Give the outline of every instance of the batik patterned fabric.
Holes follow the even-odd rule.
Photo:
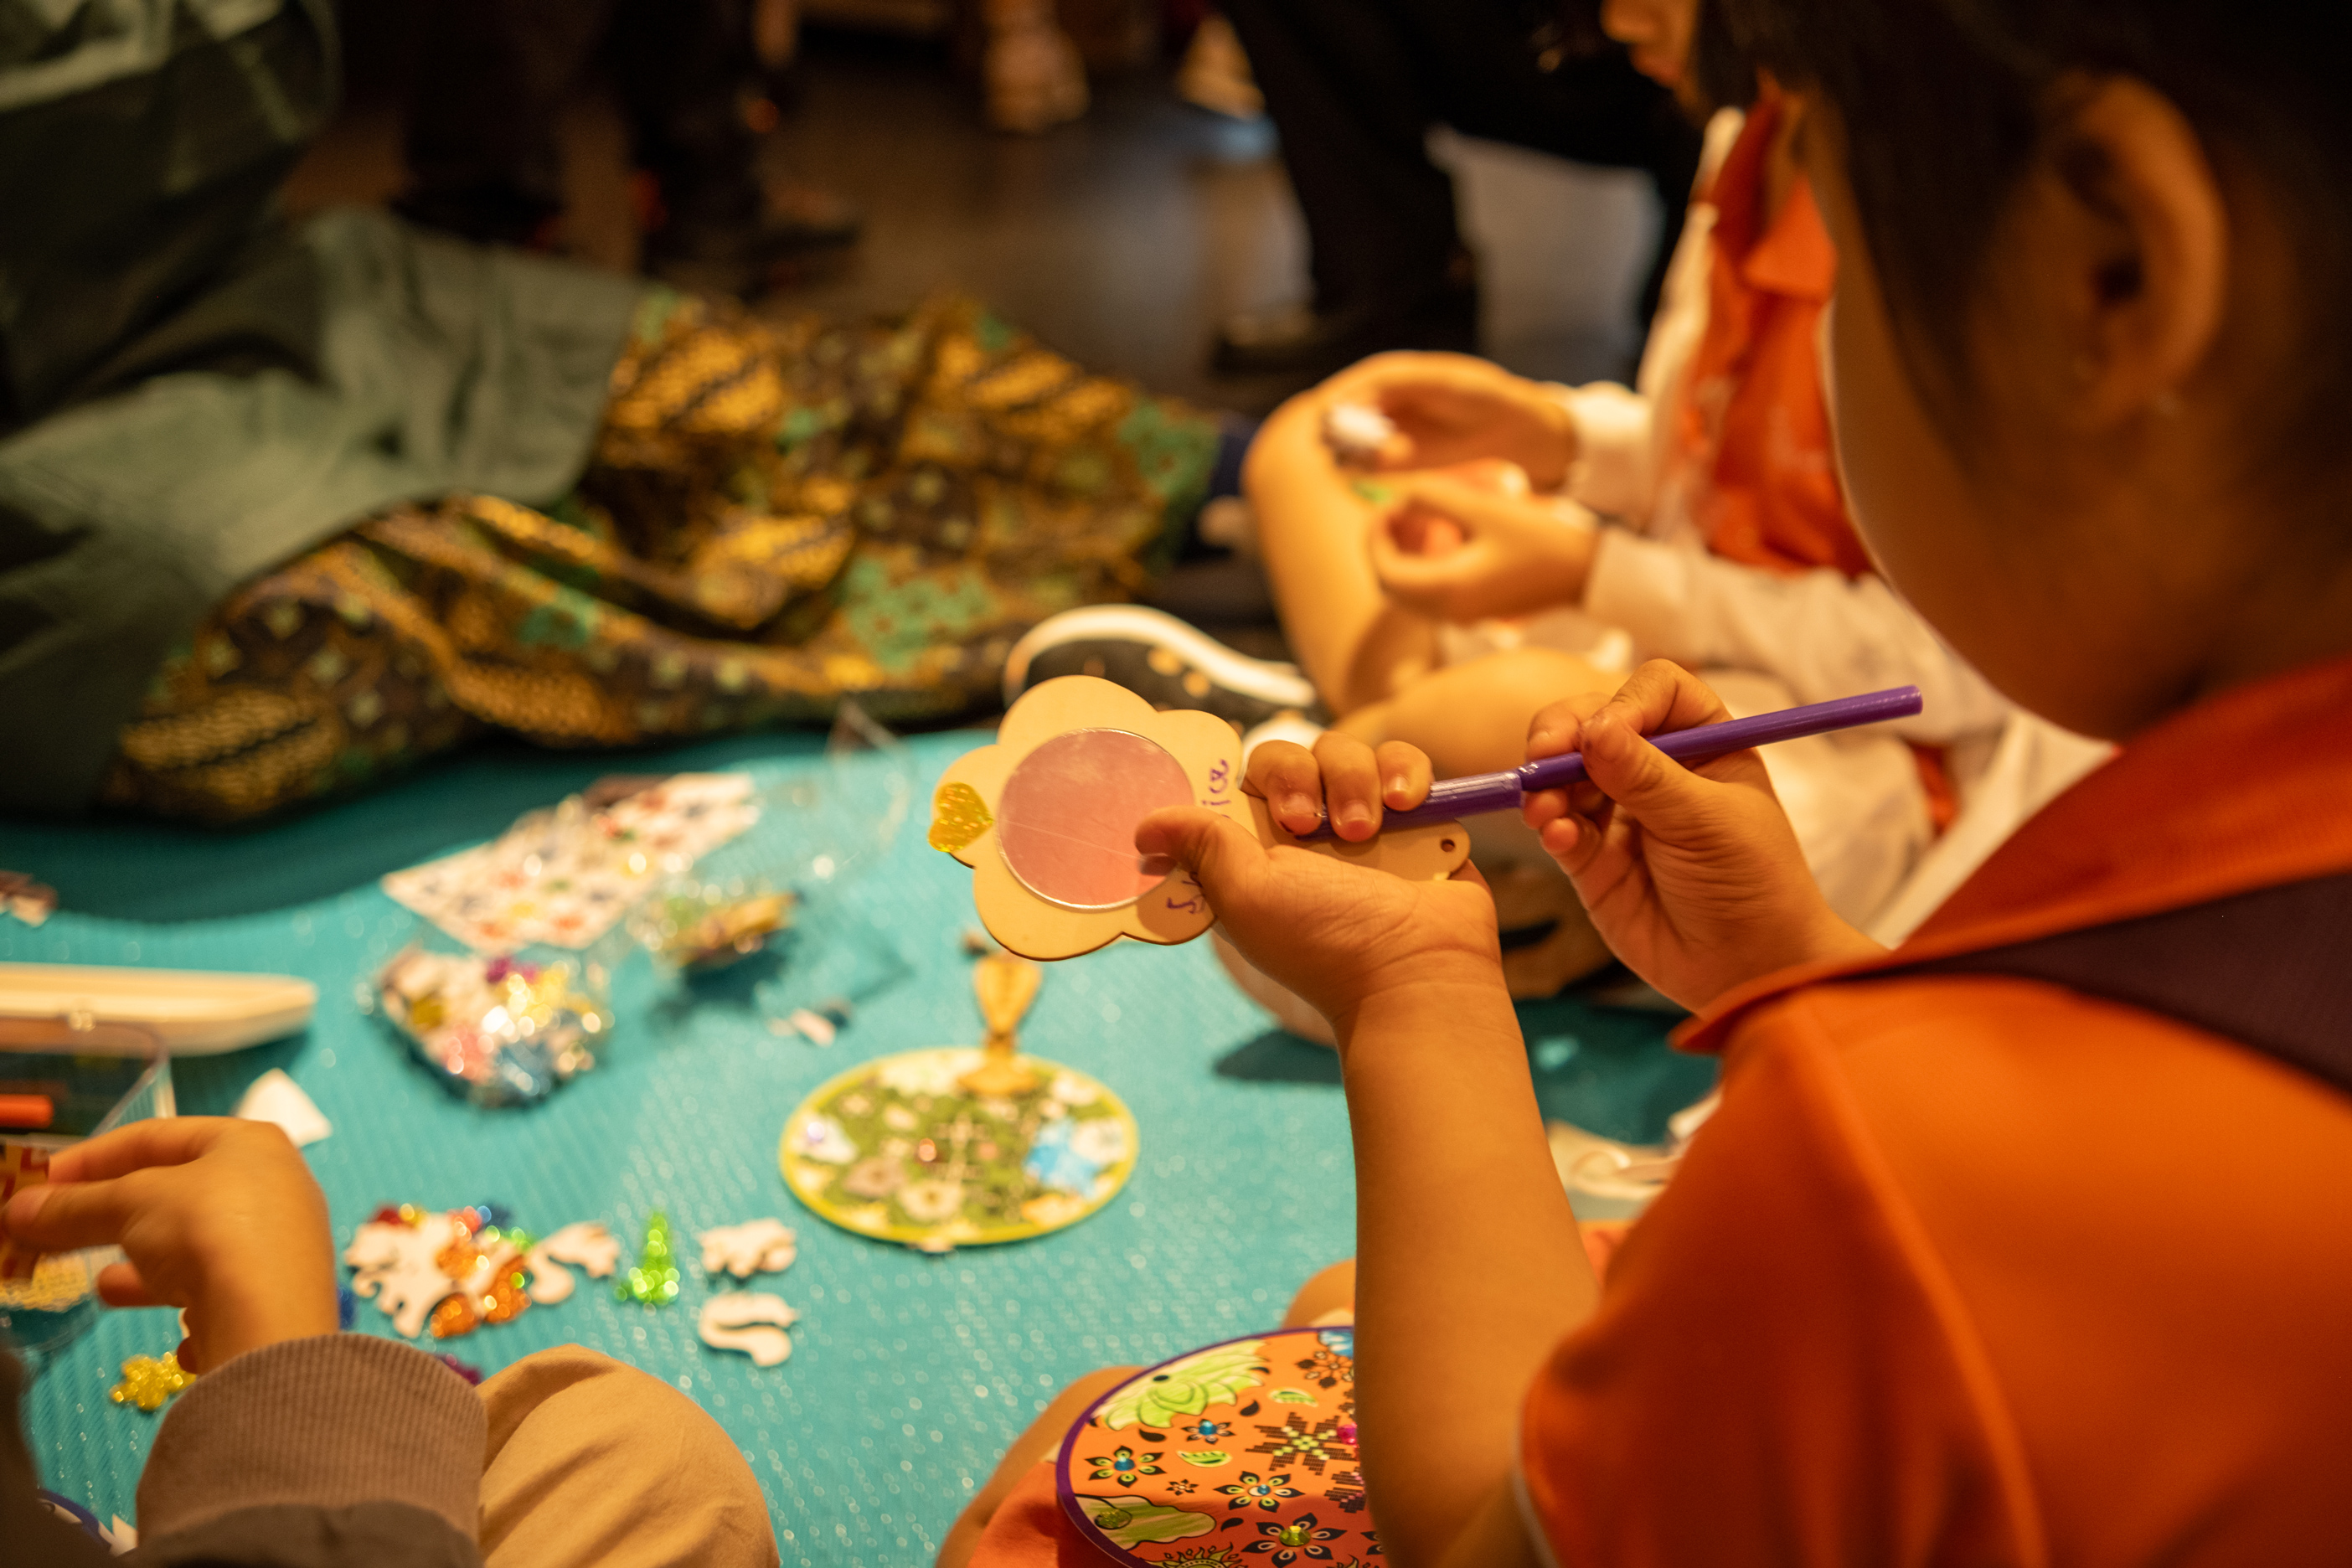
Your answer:
[[[378,515],[237,591],[167,659],[121,742],[103,794],[111,802],[173,816],[234,821],[350,788],[493,728],[556,746],[617,745],[828,716],[845,696],[887,722],[945,717],[992,700],[1009,645],[1034,621],[1076,605],[1133,597],[1160,563],[1171,520],[1198,503],[1215,452],[1214,420],[1076,366],[965,298],[940,297],[897,321],[845,325],[811,317],[772,323],[695,298],[653,289],[612,376],[613,392],[590,466],[570,495],[543,511],[489,496],[459,495]]]
[[[1366,1503],[1357,1442],[1351,1327],[1286,1330],[1211,1346],[1146,1370],[1099,1400],[1066,1436],[1057,1459],[1061,1507],[1077,1532],[1110,1563],[1183,1564],[1190,1568],[1290,1568],[1293,1564],[1358,1568],[1383,1555]]]

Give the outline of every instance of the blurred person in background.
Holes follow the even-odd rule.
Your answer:
[[[789,0],[425,0],[407,12],[418,63],[405,98],[405,151],[411,184],[395,205],[412,220],[479,241],[570,249],[560,226],[567,203],[562,131],[565,110],[589,92],[606,92],[618,112],[637,180],[636,222],[646,231],[645,260],[655,275],[740,294],[757,293],[776,266],[854,245],[861,228],[855,210],[838,195],[785,174],[763,155],[763,140],[777,126],[796,47],[797,12]]]
[[[1324,374],[1384,348],[1477,352],[1477,267],[1458,229],[1452,178],[1428,155],[1427,134],[1437,125],[1591,164],[1643,170],[1657,193],[1662,229],[1639,309],[1645,321],[1654,308],[1700,156],[1700,134],[1666,89],[1642,75],[1598,26],[1599,0],[1222,0],[1276,126],[1309,237],[1311,300],[1225,323],[1213,347],[1217,368],[1233,373]]]
[[[887,321],[753,320],[732,305],[583,267],[424,232],[382,211],[344,207],[291,224],[277,205],[280,182],[336,109],[340,32],[325,0],[0,0],[0,731],[13,740],[0,809],[71,811],[94,802],[212,822],[243,820],[364,784],[492,729],[564,747],[625,745],[827,716],[848,696],[887,722],[951,715],[993,700],[1010,640],[1050,612],[1144,591],[1198,504],[1220,446],[1216,421],[1056,356],[974,300],[943,296]]]

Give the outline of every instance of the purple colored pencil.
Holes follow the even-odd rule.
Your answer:
[[[1667,757],[1687,763],[1744,749],[1874,724],[1918,714],[1924,703],[1916,686],[1906,686],[1649,737],[1653,744]],[[1586,775],[1581,753],[1570,752],[1502,772],[1436,782],[1423,806],[1383,814],[1382,831],[1444,821],[1488,812],[1517,809],[1528,795],[1583,781]],[[1332,835],[1328,824],[1303,837],[1316,839]]]

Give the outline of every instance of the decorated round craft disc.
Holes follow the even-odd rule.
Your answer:
[[[1018,1058],[1037,1080],[1034,1089],[1000,1096],[971,1093],[959,1082],[984,1059],[978,1047],[943,1047],[882,1057],[843,1073],[814,1092],[788,1119],[780,1149],[782,1173],[793,1194],[821,1217],[856,1233],[931,1250],[1020,1240],[1064,1228],[1093,1214],[1117,1194],[1132,1171],[1139,1139],[1132,1114],[1105,1085],[1087,1074],[1038,1058]]]
[[[1105,1395],[1070,1429],[1058,1452],[1057,1484],[1061,1506],[1078,1533],[1108,1564],[1181,1564],[1188,1568],[1307,1565],[1354,1568],[1382,1559],[1365,1497],[1356,1440],[1352,1328],[1283,1330],[1213,1345],[1149,1369]]]

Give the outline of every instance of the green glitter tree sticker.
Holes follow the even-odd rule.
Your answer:
[[[675,1300],[679,1292],[680,1272],[675,1262],[669,1222],[662,1211],[654,1211],[647,1218],[645,1241],[638,1259],[616,1291],[616,1298],[650,1307],[664,1306]]]

